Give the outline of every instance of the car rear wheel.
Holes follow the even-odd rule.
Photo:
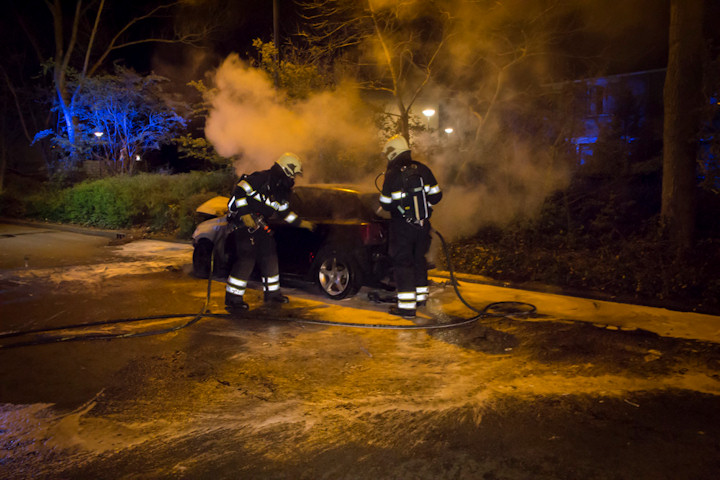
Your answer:
[[[349,257],[332,249],[328,249],[320,252],[317,257],[318,259],[314,279],[324,294],[331,299],[339,300],[356,294],[362,284],[360,267]]]
[[[206,279],[210,276],[211,258],[213,251],[213,245],[211,241],[206,239],[201,239],[196,245],[193,251],[193,275],[198,278]]]

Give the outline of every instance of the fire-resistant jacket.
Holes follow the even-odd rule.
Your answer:
[[[390,212],[392,217],[403,217],[403,209],[401,206],[401,201],[406,194],[403,190],[403,183],[401,169],[404,166],[415,165],[418,170],[418,174],[422,177],[423,181],[427,204],[428,212],[428,219],[432,211],[432,206],[437,204],[442,198],[442,192],[431,170],[424,164],[411,159],[409,152],[404,152],[397,156],[393,161],[389,162],[379,200],[382,208]]]
[[[254,214],[269,218],[278,213],[286,222],[299,227],[301,219],[295,213],[291,211],[287,200],[278,200],[278,197],[289,197],[289,186],[287,192],[272,191],[283,187],[278,186],[273,180],[271,170],[263,170],[243,177],[236,185],[233,190],[232,196],[228,204],[229,219],[238,219],[247,214]],[[284,192],[288,195],[279,195]]]

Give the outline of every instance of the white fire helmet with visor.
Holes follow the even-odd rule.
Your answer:
[[[288,152],[281,155],[276,162],[280,167],[283,171],[288,177],[293,178],[297,175],[302,175],[302,163],[299,157],[295,154]]]
[[[400,154],[410,150],[407,141],[403,136],[398,134],[390,138],[385,144],[383,150],[383,154],[387,157],[388,161],[392,161],[394,159]]]

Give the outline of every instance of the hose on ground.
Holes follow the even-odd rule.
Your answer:
[[[466,301],[460,292],[458,285],[458,281],[456,280],[448,246],[444,238],[438,230],[433,230],[440,240],[442,245],[450,278],[450,281],[459,300],[469,309],[477,313],[482,317],[488,315],[488,310],[497,307],[505,307],[505,308],[513,306],[520,310],[512,313],[517,314],[531,314],[536,312],[536,307],[531,304],[523,302],[498,302],[492,303],[481,310],[478,309]]]
[[[175,326],[160,329],[127,333],[100,333],[65,335],[47,338],[40,338],[7,344],[0,344],[0,350],[14,348],[65,342],[89,340],[107,340],[123,338],[138,338],[175,332],[193,325],[203,318],[237,318],[230,314],[213,313],[209,310],[214,264],[215,248],[213,248],[210,258],[210,264],[205,301],[198,313],[183,313],[116,319],[29,330],[0,333],[0,339],[13,338],[34,334],[36,335],[67,330],[72,330],[118,324],[157,320],[191,318]],[[442,244],[452,285],[457,296],[466,307],[473,311],[476,315],[446,323],[392,325],[315,320],[290,316],[266,317],[273,320],[282,320],[315,325],[370,329],[403,330],[431,330],[455,328],[471,324],[483,318],[528,315],[537,311],[534,305],[522,302],[492,302],[480,310],[466,301],[460,292],[446,241],[440,233],[434,230]]]

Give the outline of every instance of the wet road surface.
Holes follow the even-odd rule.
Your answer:
[[[543,314],[542,308],[531,318],[490,318],[452,330],[376,330],[304,324],[300,319],[339,320],[409,324],[391,318],[361,296],[344,302],[328,303],[310,291],[291,288],[292,302],[281,308],[262,307],[257,290],[249,293],[250,313],[242,318],[210,317],[172,333],[136,338],[71,342],[0,349],[0,478],[194,479],[278,478],[643,479],[716,479],[720,473],[720,348],[713,342],[662,337],[644,330],[614,330]],[[190,277],[187,263],[163,262],[134,275],[111,263],[39,270],[37,276],[14,270],[0,271],[0,332],[164,314],[199,312],[206,300],[207,282]],[[434,283],[429,313],[469,317],[473,313],[456,304],[451,287]],[[173,319],[95,326],[81,333],[137,332],[171,327],[188,319]],[[213,281],[208,308],[222,314],[223,284]],[[119,259],[138,268],[132,257]],[[19,341],[16,337],[1,339],[3,344]]]

